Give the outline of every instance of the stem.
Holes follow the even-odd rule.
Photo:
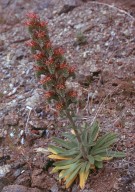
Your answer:
[[[68,111],[69,110],[65,110],[66,112],[67,117],[69,120],[75,133],[75,134],[80,145],[80,149],[84,159],[87,160],[87,151],[86,153],[85,148],[82,142],[80,135],[74,122],[72,118],[72,117]]]

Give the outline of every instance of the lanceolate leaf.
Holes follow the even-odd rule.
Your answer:
[[[125,157],[125,153],[124,152],[110,151],[108,153],[109,156],[116,157]]]
[[[53,140],[59,145],[67,149],[71,149],[72,147],[71,148],[71,143],[62,139],[54,137],[53,136]]]
[[[62,153],[66,151],[65,150],[59,147],[53,145],[49,145],[48,150],[53,153],[56,154]]]
[[[96,148],[97,148],[101,147],[106,143],[114,139],[116,139],[116,134],[113,133],[109,133],[103,136],[99,139],[97,141],[95,146],[93,147]]]
[[[81,165],[78,165],[78,166],[70,175],[66,180],[66,183],[70,182],[70,180],[72,180],[76,175],[77,177],[77,173],[78,174],[81,167]]]
[[[95,161],[95,166],[98,168],[102,168],[103,166],[103,162],[101,161]]]
[[[90,134],[90,139],[93,141],[95,141],[98,135],[99,131],[99,126],[97,121],[95,121],[91,127]]]
[[[55,166],[62,166],[74,163],[75,162],[77,162],[77,160],[81,159],[82,155],[81,157],[81,154],[78,155],[74,158],[70,159],[72,160],[67,160],[59,161],[54,163]]]
[[[73,163],[75,164],[71,164],[69,169],[67,170],[61,175],[60,176],[61,179],[72,173],[73,171],[77,169],[80,164],[81,163]],[[79,168],[80,170],[80,167]]]

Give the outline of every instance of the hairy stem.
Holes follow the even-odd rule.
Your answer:
[[[76,126],[73,120],[71,115],[70,114],[68,110],[64,110],[66,111],[66,115],[70,122],[74,131],[80,146],[80,149],[84,159],[87,160],[87,153],[81,139],[80,135]]]

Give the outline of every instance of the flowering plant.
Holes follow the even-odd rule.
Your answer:
[[[60,172],[59,176],[60,180],[64,180],[68,189],[79,174],[80,180],[80,187],[84,188],[86,181],[91,170],[98,168],[102,168],[103,164],[103,161],[109,160],[115,157],[122,157],[125,155],[121,152],[112,151],[110,147],[116,140],[116,134],[112,133],[108,133],[103,136],[99,138],[98,136],[99,130],[99,125],[96,121],[90,126],[85,123],[81,126],[77,126],[75,121],[74,121],[72,112],[70,108],[70,104],[75,104],[77,100],[77,92],[72,89],[68,89],[66,86],[66,82],[69,77],[75,78],[75,67],[68,64],[64,56],[64,52],[62,48],[53,48],[52,44],[49,37],[48,31],[47,22],[42,21],[39,16],[34,13],[28,13],[28,19],[26,22],[31,38],[32,39],[26,43],[31,48],[31,52],[33,53],[36,64],[34,67],[37,75],[40,79],[40,82],[45,90],[45,97],[48,102],[52,101],[55,103],[55,107],[57,111],[64,114],[68,119],[70,123],[74,133],[63,133],[64,139],[56,138],[58,137],[53,138],[54,142],[59,146],[50,145],[48,149],[52,154],[48,157],[57,160],[54,164],[55,168],[51,172]]]

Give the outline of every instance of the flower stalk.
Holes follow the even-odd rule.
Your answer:
[[[80,147],[80,150],[82,154],[84,159],[87,159],[87,154],[84,146],[82,142],[80,134],[78,130],[78,128],[73,120],[72,116],[70,115],[69,110],[71,104],[76,103],[77,97],[77,92],[72,89],[69,90],[66,86],[66,80],[70,77],[75,77],[75,67],[73,66],[69,66],[64,56],[64,51],[61,47],[57,48],[53,48],[49,37],[47,25],[47,22],[42,21],[37,14],[33,13],[29,13],[31,14],[28,14],[28,19],[26,22],[27,27],[28,25],[28,30],[30,34],[31,38],[32,39],[25,44],[30,47],[32,52],[34,55],[33,56],[36,62],[36,66],[34,66],[37,75],[40,79],[39,81],[43,87],[46,91],[44,95],[45,95],[45,100],[46,98],[49,102],[53,100],[55,104],[55,108],[59,113],[64,112],[69,120],[75,133],[77,139]],[[41,79],[41,75],[43,76]]]

